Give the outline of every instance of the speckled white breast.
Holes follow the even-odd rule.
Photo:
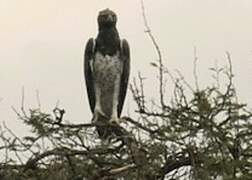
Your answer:
[[[102,88],[106,88],[106,89],[113,85],[116,77],[117,75],[121,75],[122,71],[122,63],[119,57],[119,51],[116,55],[112,56],[106,55],[105,56],[98,52],[95,55],[94,61],[93,64],[93,71],[95,79],[95,80]]]
[[[110,116],[112,111],[113,106],[114,94],[119,94],[119,88],[114,88],[116,87],[120,87],[120,80],[122,72],[123,63],[120,59],[120,55],[119,52],[113,56],[105,55],[105,56],[102,54],[98,52],[95,55],[93,62],[92,61],[93,66],[92,66],[95,84],[95,89],[97,92],[98,88],[101,93],[101,98],[100,96],[101,104],[102,108],[105,113]],[[118,86],[114,85],[119,82]]]

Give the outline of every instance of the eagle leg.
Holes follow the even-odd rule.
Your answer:
[[[120,86],[120,75],[117,75],[114,86],[114,92],[113,99],[112,104],[113,102],[112,108],[113,106],[112,111],[111,119],[109,121],[110,123],[114,123],[119,124],[120,122],[118,115],[118,104],[119,100]]]
[[[103,118],[107,117],[105,113],[103,111],[101,107],[101,103],[100,96],[101,98],[101,93],[100,89],[98,85],[96,85],[95,91],[96,91],[95,95],[96,101],[94,110],[93,117],[92,121],[95,122],[97,122],[99,118],[99,117],[103,117]]]
[[[112,117],[109,121],[109,123],[114,124],[119,124],[120,122],[120,118],[116,117]]]

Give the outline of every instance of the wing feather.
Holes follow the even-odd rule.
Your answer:
[[[86,85],[88,96],[89,103],[91,111],[94,112],[95,104],[95,95],[94,84],[94,80],[91,66],[90,66],[92,59],[93,61],[94,55],[94,50],[95,42],[93,38],[90,38],[87,43],[85,48],[84,61],[84,75],[85,77]]]
[[[122,110],[126,94],[127,90],[128,83],[130,70],[130,50],[128,42],[124,39],[122,40],[121,41],[121,45],[120,54],[123,61],[123,70],[121,78],[120,87],[119,99],[118,108],[118,116],[120,117]]]

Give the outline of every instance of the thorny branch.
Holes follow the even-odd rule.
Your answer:
[[[144,25],[146,29],[145,31],[148,35],[150,37],[151,41],[153,44],[158,55],[159,71],[159,88],[160,102],[163,108],[167,107],[166,106],[164,100],[164,77],[163,79],[164,71],[162,55],[161,51],[157,42],[151,31],[151,29],[148,23],[148,22],[145,11],[144,0],[141,0],[141,4],[143,20],[144,20]]]
[[[59,166],[67,172],[67,179],[73,179],[79,177],[90,179],[109,179],[124,178],[144,180],[163,180],[169,177],[176,178],[193,176],[197,179],[202,179],[206,176],[215,177],[217,172],[215,167],[219,168],[225,176],[235,178],[240,174],[244,177],[250,175],[251,169],[252,147],[251,142],[252,127],[251,122],[252,114],[245,105],[238,102],[232,80],[233,76],[230,53],[227,56],[229,66],[223,72],[228,78],[228,84],[223,84],[224,88],[216,85],[203,89],[193,90],[191,100],[184,92],[184,87],[188,87],[185,81],[178,81],[175,87],[176,97],[169,109],[165,111],[154,110],[145,103],[143,81],[135,82],[133,89],[133,96],[138,104],[139,118],[124,117],[120,118],[125,124],[92,123],[84,124],[70,124],[65,122],[64,117],[65,111],[57,107],[52,114],[43,113],[40,109],[32,109],[26,113],[23,107],[20,112],[13,108],[18,118],[31,128],[32,135],[23,138],[18,136],[6,126],[0,129],[0,139],[1,143],[0,150],[6,156],[0,164],[0,177],[7,178],[12,174],[18,173],[26,178],[32,170],[43,175],[43,169],[55,168]],[[115,134],[107,144],[99,141],[95,132],[96,126],[109,127]],[[48,146],[42,148],[44,140]],[[157,104],[156,109],[163,107]],[[230,168],[220,169],[224,167]]]
[[[197,73],[197,64],[198,60],[197,53],[197,49],[195,45],[194,50],[194,59],[193,64],[194,62],[193,69],[194,80],[195,82],[197,92],[199,89],[199,85]]]

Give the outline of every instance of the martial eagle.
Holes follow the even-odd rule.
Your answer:
[[[92,122],[110,123],[108,122],[118,123],[122,110],[127,89],[130,67],[130,52],[128,42],[124,39],[120,39],[119,34],[116,28],[117,17],[115,13],[108,9],[106,9],[99,12],[98,19],[98,34],[96,39],[90,38],[86,44],[84,62],[84,71],[89,103],[93,116]],[[101,139],[107,138],[111,134],[111,130],[105,126],[97,126],[97,131]]]

